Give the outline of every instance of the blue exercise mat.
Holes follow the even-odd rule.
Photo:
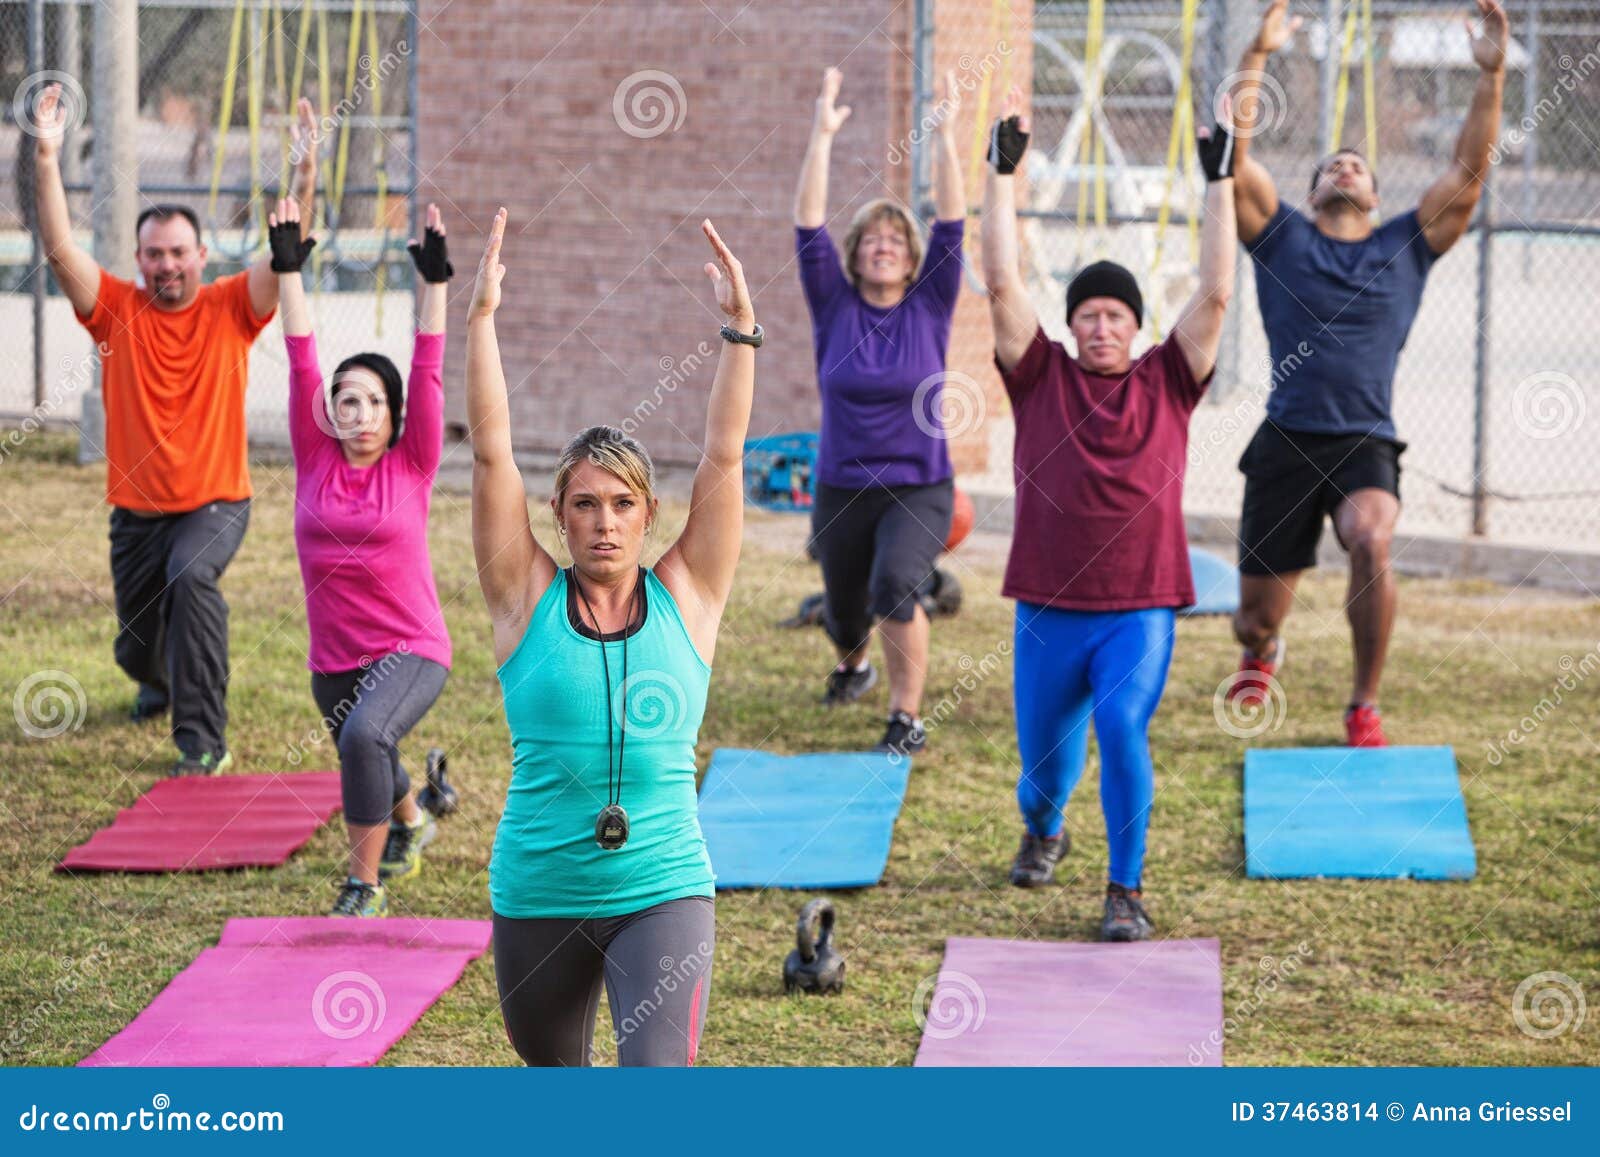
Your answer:
[[[880,753],[858,752],[781,756],[753,750],[717,749],[699,794],[699,814],[718,888],[849,888],[875,885],[885,870],[895,820],[902,806],[911,762]]]
[[[1452,747],[1247,749],[1244,768],[1244,810],[1247,875],[1274,878],[1317,877],[1467,879],[1475,875],[1476,859]]]
[[[1189,547],[1189,557],[1197,601],[1195,605],[1183,610],[1182,615],[1233,614],[1239,607],[1239,575],[1235,566],[1216,555],[1201,549]]]

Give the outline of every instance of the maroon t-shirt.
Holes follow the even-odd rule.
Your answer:
[[[1176,341],[1171,337],[1142,354],[1122,377],[1086,373],[1059,343],[1048,340],[1041,327],[1020,362],[1010,372],[1000,369],[1015,414],[1015,526],[1002,595],[1029,603],[1076,610],[1109,611],[1192,605],[1195,598],[1181,505],[1190,417],[1207,384],[1196,381]]]

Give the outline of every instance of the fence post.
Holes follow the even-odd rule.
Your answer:
[[[1339,75],[1341,42],[1340,38],[1339,17],[1342,6],[1340,0],[1323,0],[1324,56],[1320,77],[1320,156],[1326,156],[1339,146],[1335,138],[1337,131],[1333,123],[1334,101]]]
[[[922,214],[930,209],[931,190],[930,165],[927,146],[920,132],[915,131],[925,112],[925,84],[930,83],[934,67],[934,36],[932,26],[933,13],[931,0],[916,0],[914,12],[912,103],[910,122],[913,130],[908,136],[911,147],[910,162],[910,203],[915,213]]]
[[[1478,239],[1476,333],[1474,380],[1473,472],[1472,483],[1472,535],[1479,538],[1487,535],[1489,489],[1487,481],[1489,382],[1491,350],[1490,323],[1491,257],[1493,239],[1492,186],[1492,168],[1485,172],[1484,187],[1478,219]]]
[[[94,257],[103,268],[119,276],[130,276],[137,242],[135,230],[138,187],[138,159],[136,145],[138,110],[137,56],[138,48],[138,0],[99,0],[94,12],[91,85],[89,102],[94,128],[93,185]],[[94,384],[84,395],[78,461],[83,465],[103,458],[104,413],[98,360]]]
[[[38,221],[37,200],[32,190],[24,190],[21,200],[34,206],[31,223],[31,272],[33,363],[33,403],[36,414],[45,403],[45,336],[44,315],[48,276]],[[29,0],[27,11],[27,71],[31,77],[45,70],[45,42],[43,0]],[[28,148],[34,143],[24,134],[19,139],[19,148]],[[25,168],[29,180],[34,180],[34,166],[30,163]]]

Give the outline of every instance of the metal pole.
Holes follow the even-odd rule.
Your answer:
[[[94,9],[91,85],[89,103],[93,126],[94,256],[101,267],[117,276],[131,276],[134,270],[138,184],[138,160],[135,145],[138,113],[137,84],[138,19],[137,0],[99,0]],[[98,369],[94,385],[84,396],[78,461],[82,464],[103,458],[104,411]]]
[[[81,77],[83,73],[83,61],[80,6],[76,3],[65,3],[58,8],[57,56],[59,69],[74,77]],[[60,165],[64,184],[69,186],[82,180],[82,165],[78,149],[69,145],[69,139],[63,138],[60,158]]]
[[[1478,238],[1476,336],[1474,380],[1473,470],[1472,479],[1472,536],[1482,537],[1488,534],[1488,437],[1489,377],[1491,361],[1490,322],[1491,258],[1493,238],[1492,215],[1492,170],[1485,173],[1483,194],[1478,222]]]
[[[1527,130],[1522,135],[1522,216],[1524,220],[1532,220],[1535,212],[1534,205],[1533,170],[1537,163],[1538,149],[1538,125],[1536,119],[1536,94],[1540,88],[1540,1],[1533,0],[1526,32],[1529,60],[1523,79],[1523,123]],[[1529,279],[1531,272],[1531,235],[1523,239],[1522,249],[1524,282]]]
[[[418,0],[411,0],[407,9],[405,25],[409,59],[407,85],[409,106],[408,110],[411,170],[410,185],[410,236],[421,239],[423,227],[417,177],[421,170],[418,148],[419,134],[420,82],[418,66],[419,34]]]
[[[30,191],[24,195],[34,206],[31,234],[31,271],[33,358],[33,405],[37,413],[45,404],[45,311],[48,276],[39,225],[37,199]],[[43,0],[29,0],[27,11],[27,69],[30,77],[44,71],[45,44]],[[33,164],[26,166],[30,181],[34,179]],[[33,143],[23,135],[21,147],[27,147]]]
[[[910,202],[916,212],[922,213],[928,209],[926,202],[930,199],[929,156],[920,128],[921,118],[926,110],[925,85],[933,74],[933,38],[931,33],[932,7],[930,0],[916,0],[914,13],[915,21],[913,43],[913,104],[910,121],[912,131],[910,135],[911,148],[910,163],[911,195]]]
[[[1335,95],[1339,76],[1341,43],[1339,18],[1342,5],[1340,0],[1323,0],[1324,55],[1320,77],[1320,156],[1326,156],[1338,147],[1333,119]]]

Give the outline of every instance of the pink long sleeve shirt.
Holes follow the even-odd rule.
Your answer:
[[[401,436],[372,467],[355,467],[346,460],[339,440],[328,431],[322,378],[313,336],[285,336],[290,366],[290,433],[297,478],[294,532],[305,590],[310,639],[308,667],[318,673],[343,672],[367,665],[388,654],[405,651],[450,667],[452,649],[435,586],[427,537],[432,488],[442,451],[444,334],[419,333],[415,340]]]

